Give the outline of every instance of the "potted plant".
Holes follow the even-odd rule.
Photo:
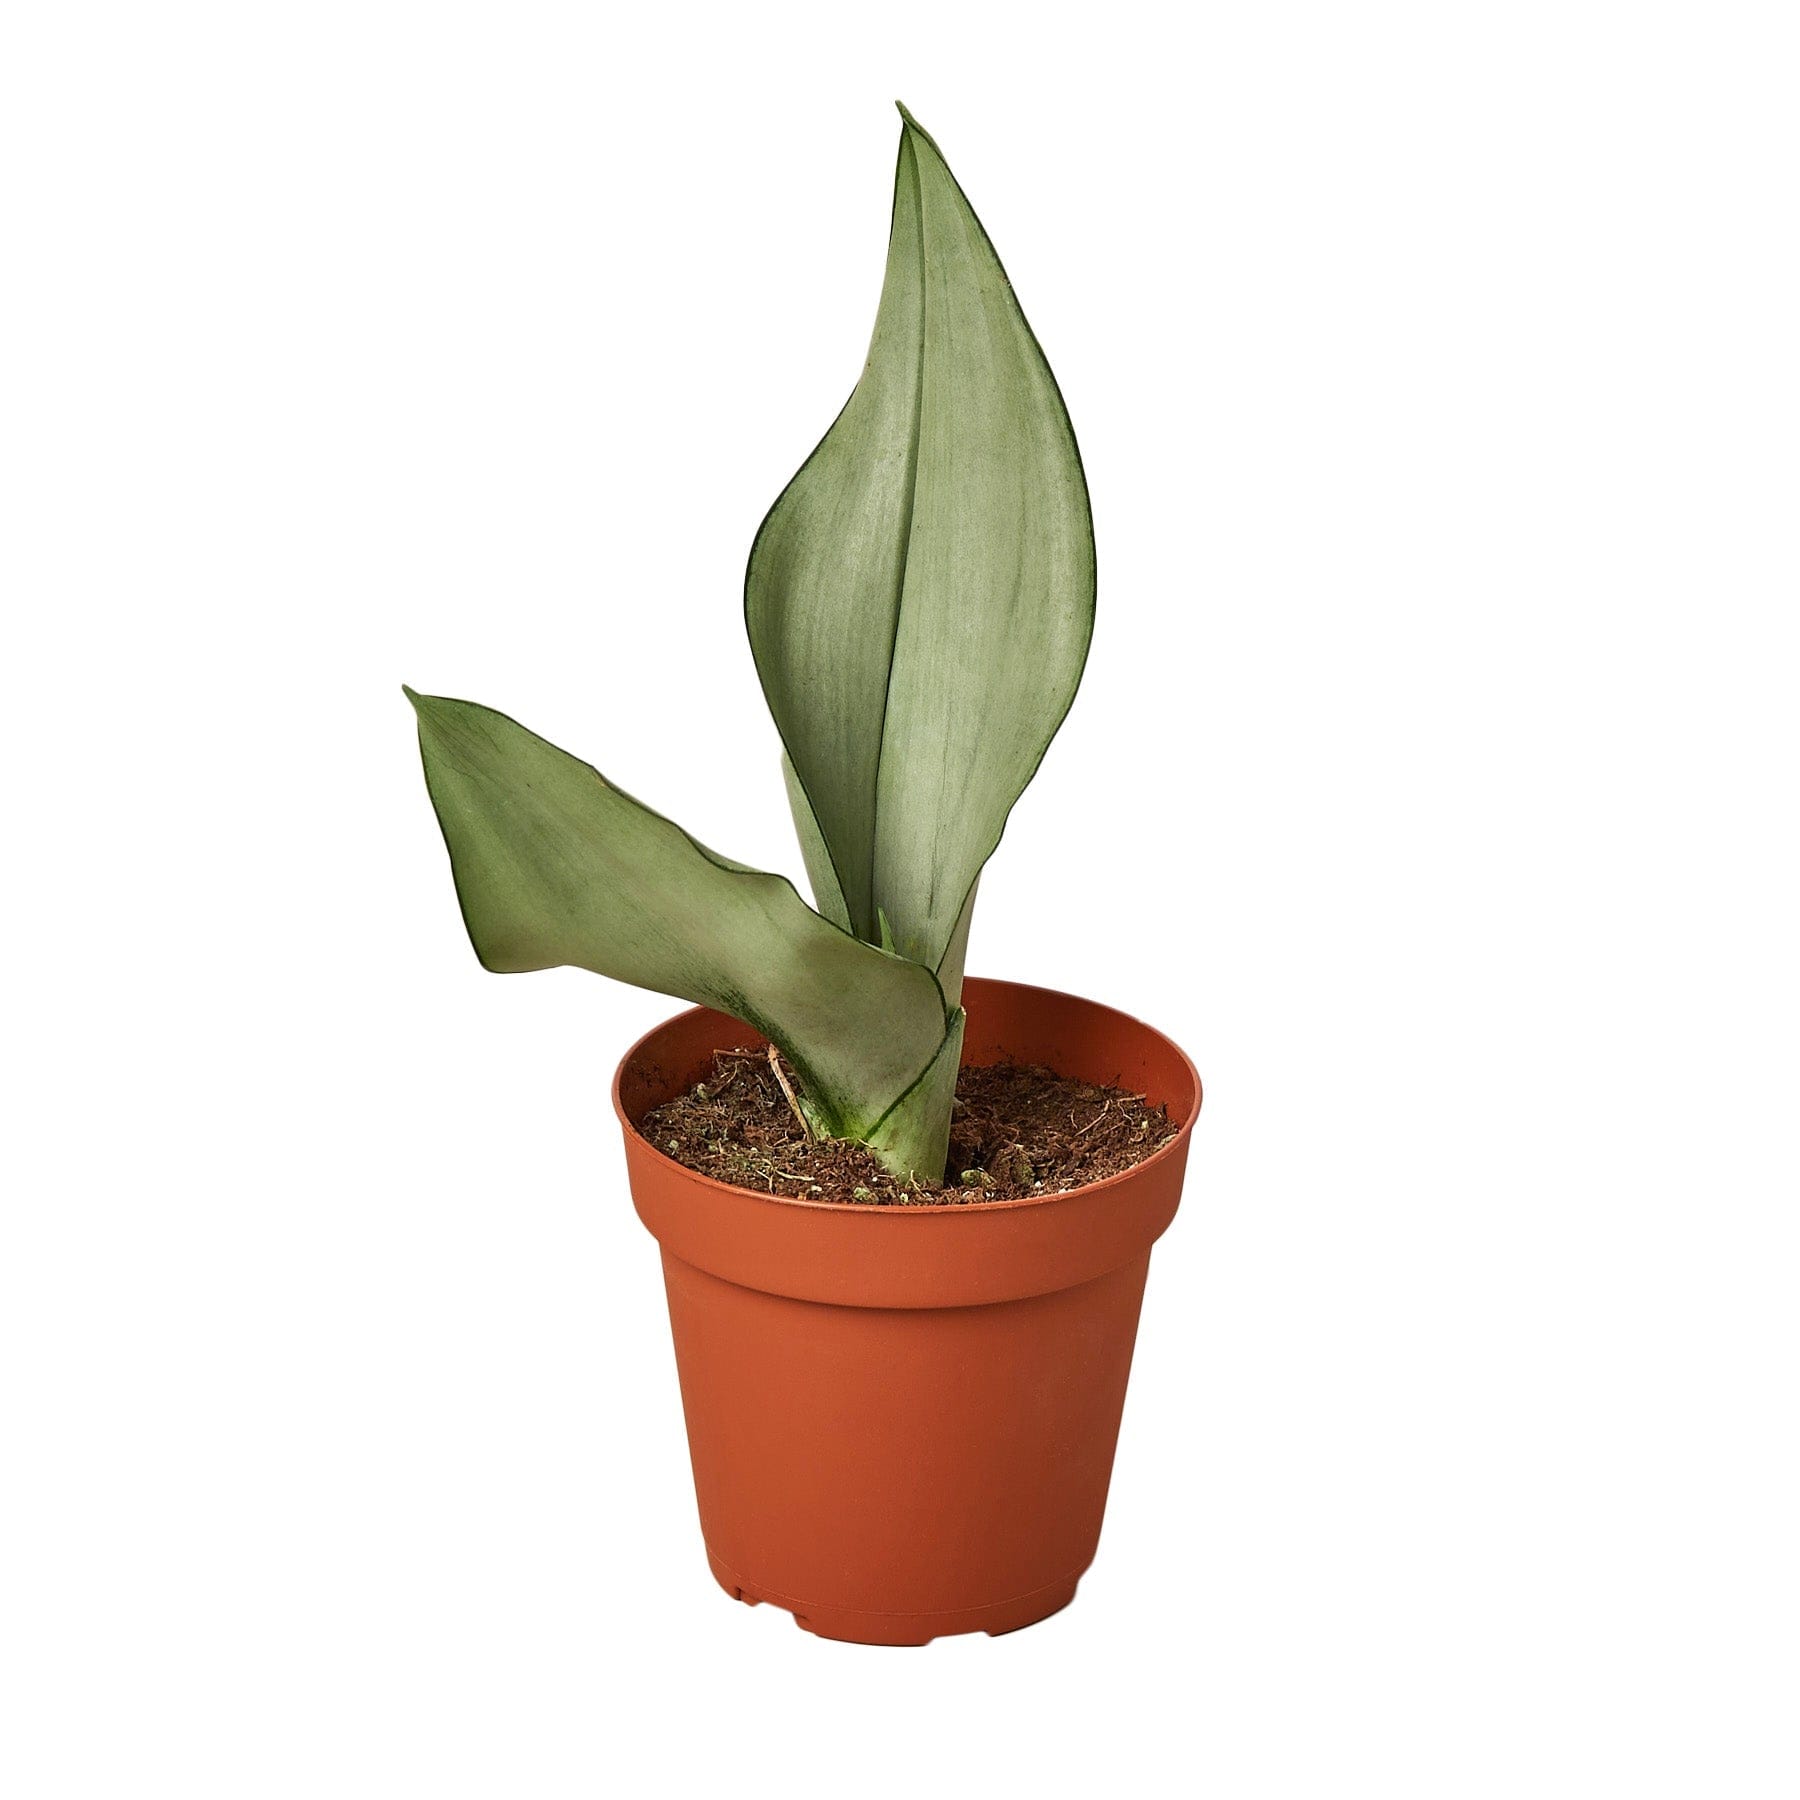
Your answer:
[[[1026,1625],[1066,1605],[1096,1548],[1150,1249],[1175,1212],[1201,1086],[1176,1045],[1121,1013],[1064,994],[962,974],[979,875],[1077,691],[1093,625],[1095,563],[1085,478],[1063,401],[993,248],[934,142],[903,109],[890,247],[869,360],[846,407],[766,517],[749,556],[744,610],[756,666],[782,741],[784,777],[816,909],[786,879],[729,861],[506,716],[472,703],[413,694],[425,771],[475,953],[498,973],[575,965],[698,1003],[627,1051],[613,1084],[635,1205],[660,1244],[703,1530],[714,1575],[737,1598],[778,1603],[820,1635],[885,1644]],[[948,1164],[959,1086],[998,1068],[1000,1081],[1085,1083],[1095,1122],[1051,1120],[1048,1151],[988,1106],[988,1136]],[[1103,1123],[1116,1141],[1095,1179],[1080,1138]],[[663,1122],[681,1106],[702,1110],[691,1144]],[[742,1102],[756,1130],[707,1119]],[[785,1130],[779,1156],[742,1140]],[[739,1067],[755,1079],[724,1097]]]

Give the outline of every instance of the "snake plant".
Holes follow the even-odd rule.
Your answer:
[[[867,363],[847,405],[764,519],[750,554],[743,607],[754,659],[783,747],[783,772],[816,910],[784,878],[728,860],[507,716],[471,702],[413,694],[424,766],[470,937],[483,966],[500,973],[573,965],[720,1009],[765,1034],[797,1073],[806,1120],[816,1134],[863,1140],[895,1174],[935,1182],[943,1173],[963,1026],[961,976],[979,875],[1075,695],[1092,633],[1096,565],[1085,479],[1062,397],[990,241],[932,138],[903,109],[886,274]]]

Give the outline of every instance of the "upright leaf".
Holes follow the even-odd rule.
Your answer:
[[[713,1007],[748,1022],[776,1043],[801,1077],[815,1125],[826,1134],[866,1138],[891,1117],[894,1122],[877,1148],[898,1172],[940,1177],[948,1138],[949,1095],[932,1076],[948,1041],[960,1042],[961,1013],[947,1006],[932,971],[864,944],[809,909],[785,879],[728,862],[606,781],[597,771],[487,707],[408,692],[417,713],[428,787],[444,833],[464,917],[478,957],[489,970],[516,972],[570,964]]]
[[[937,966],[938,978],[948,1005],[959,1005],[966,962],[967,947],[973,912],[979,888],[979,877],[970,889],[959,918],[953,930],[947,947]]]
[[[782,758],[784,780],[809,882],[814,894],[817,911],[839,927],[851,932],[853,926],[841,885],[808,798],[786,754]]]
[[[763,686],[853,930],[878,943],[884,916],[900,953],[940,968],[966,919],[976,878],[1074,697],[1092,631],[1094,549],[1085,482],[1062,398],[992,246],[932,140],[904,112],[885,282],[866,369],[843,413],[766,517],[749,558],[745,617]]]

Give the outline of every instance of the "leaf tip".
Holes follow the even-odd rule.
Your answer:
[[[903,122],[902,142],[913,146],[916,154],[919,145],[923,145],[940,163],[943,159],[942,153],[931,134],[923,127],[902,101],[896,100],[895,104]]]

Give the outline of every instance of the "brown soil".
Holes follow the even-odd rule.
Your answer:
[[[792,1072],[760,1051],[717,1052],[713,1074],[683,1095],[646,1114],[639,1130],[652,1145],[685,1166],[727,1184],[785,1196],[866,1205],[943,1205],[1005,1200],[1063,1192],[1123,1171],[1147,1157],[1177,1134],[1164,1109],[1122,1089],[1069,1080],[1041,1067],[1011,1064],[961,1068],[954,1103],[948,1181],[941,1186],[902,1182],[882,1168],[867,1147],[850,1141],[810,1139],[785,1091],[796,1086]]]

